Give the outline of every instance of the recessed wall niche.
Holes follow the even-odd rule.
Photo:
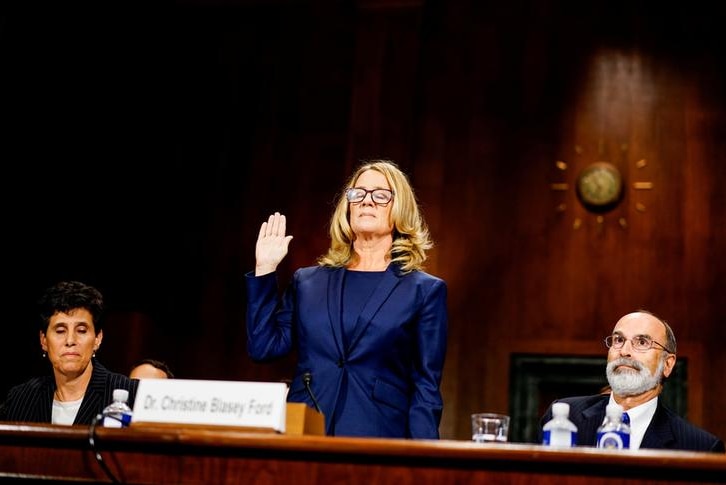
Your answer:
[[[532,443],[536,442],[540,419],[552,401],[559,398],[583,395],[592,395],[602,391],[608,385],[605,373],[606,359],[602,357],[523,354],[512,354],[510,365],[510,413],[511,419],[509,436],[510,442],[519,442]],[[665,384],[660,398],[666,406],[678,414],[687,418],[687,359],[679,358],[672,374]]]

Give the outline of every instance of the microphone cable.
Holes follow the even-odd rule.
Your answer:
[[[119,420],[113,416],[105,416],[102,414],[97,414],[92,420],[89,429],[89,442],[91,449],[93,452],[96,460],[100,466],[112,483],[121,483],[108,467],[99,450],[96,446],[96,428],[99,422],[103,420],[106,417]]]
[[[311,385],[312,379],[312,375],[310,372],[306,372],[302,375],[302,379],[306,389],[313,402],[315,408],[317,412],[323,414],[320,408],[316,398],[312,390]]]

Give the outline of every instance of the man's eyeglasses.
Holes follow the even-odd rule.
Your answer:
[[[348,188],[345,193],[348,202],[353,203],[361,203],[370,192],[372,201],[376,204],[387,204],[392,200],[394,193],[388,189],[379,189],[367,190],[363,188]]]
[[[604,340],[606,347],[616,349],[621,349],[625,344],[627,340],[631,340],[631,345],[635,351],[642,352],[649,351],[655,344],[669,353],[673,353],[668,348],[649,337],[644,335],[639,335],[635,336],[630,339],[618,334],[614,334],[605,338]]]

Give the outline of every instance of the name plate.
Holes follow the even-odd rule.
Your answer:
[[[174,423],[261,428],[271,429],[281,433],[285,433],[287,386],[283,383],[235,381],[222,381],[175,379],[144,379],[140,380],[134,404],[132,424],[147,423]]]

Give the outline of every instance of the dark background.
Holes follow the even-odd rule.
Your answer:
[[[286,213],[294,240],[279,277],[285,283],[295,267],[311,264],[327,247],[327,222],[345,178],[363,158],[393,158],[410,175],[435,240],[428,269],[449,283],[450,337],[443,387],[446,406],[441,430],[444,438],[469,439],[469,413],[511,410],[509,361],[513,354],[603,357],[601,341],[621,315],[643,306],[670,320],[679,339],[679,358],[688,363],[687,417],[726,438],[726,398],[706,392],[726,385],[725,323],[726,173],[726,73],[724,7],[704,1],[674,6],[649,2],[591,2],[439,0],[279,1],[4,3],[0,10],[0,104],[2,180],[4,348],[0,392],[44,370],[32,305],[43,289],[61,279],[79,279],[101,289],[111,310],[99,359],[112,369],[126,373],[134,361],[147,356],[165,359],[180,378],[275,380],[290,378],[294,356],[272,364],[254,364],[246,355],[244,273],[254,266],[254,243],[260,223],[274,210]],[[599,219],[579,204],[574,191],[575,175],[590,163],[605,160],[616,165],[626,181],[623,202]],[[637,190],[634,182],[652,181],[653,189]],[[568,183],[566,190],[552,190],[552,183]]]

